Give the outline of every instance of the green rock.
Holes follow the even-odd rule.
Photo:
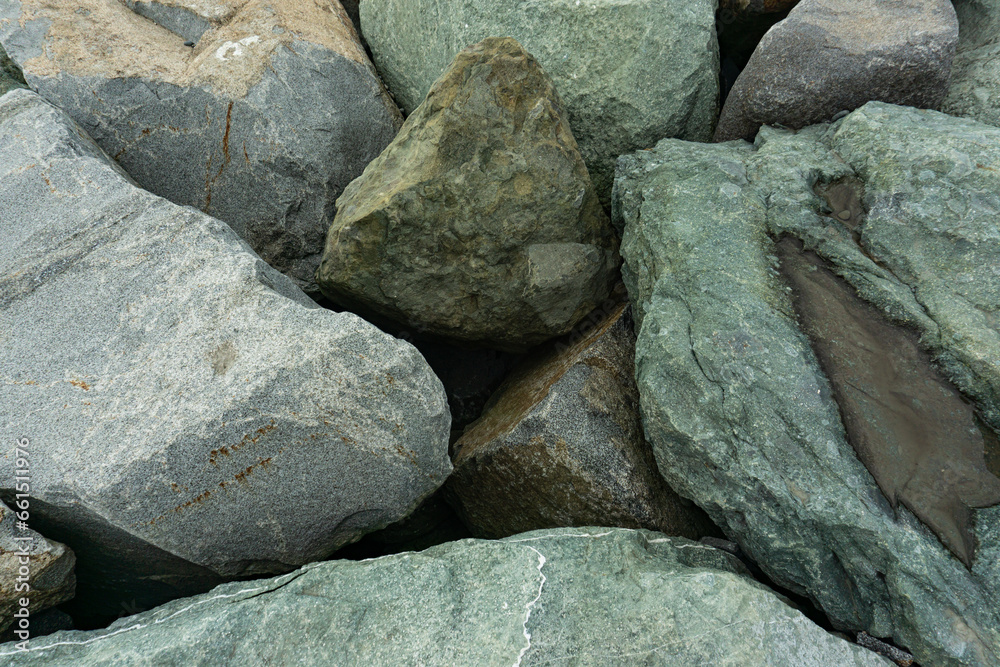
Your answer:
[[[513,38],[490,38],[462,52],[408,119],[394,141],[337,199],[338,210],[316,278],[326,296],[376,320],[390,320],[435,337],[517,351],[565,333],[607,296],[618,265],[617,241],[594,191],[551,80]]]
[[[6,52],[0,44],[0,96],[13,89],[26,86],[21,70],[9,58]]]
[[[954,115],[972,118],[978,121],[1000,126],[1000,40],[996,39],[1000,31],[1000,0],[953,0],[959,23],[959,41],[952,69],[951,85],[941,111]]]
[[[0,646],[0,658],[14,656],[17,665],[262,665],[557,665],[629,664],[666,665],[874,666],[891,664],[874,654],[825,632],[764,587],[743,575],[736,560],[720,550],[653,532],[622,529],[577,528],[527,533],[501,541],[462,540],[417,553],[406,553],[372,560],[316,563],[275,579],[227,584],[201,596],[171,602],[151,611],[121,619],[102,631],[60,633],[32,640],[29,652],[18,652],[11,643]]]
[[[614,160],[623,153],[649,147],[664,136],[703,141],[709,140],[717,111],[719,58],[715,32],[715,0],[687,0],[672,2],[658,0],[404,0],[360,0],[361,29],[371,49],[375,65],[403,110],[411,113],[461,48],[490,36],[510,36],[518,40],[551,75],[566,106],[574,132],[601,199],[608,204],[614,172]]]
[[[786,235],[801,239],[864,299],[897,323],[916,331],[945,374],[978,405],[981,417],[996,430],[1000,427],[1000,227],[1000,130],[935,112],[871,102],[835,124],[809,127],[797,133],[764,128],[755,142],[708,145],[666,140],[653,149],[619,159],[613,219],[623,228],[624,277],[637,312],[638,330],[636,372],[646,433],[654,447],[660,471],[681,495],[694,499],[777,583],[809,596],[841,629],[862,629],[910,648],[923,665],[991,665],[1000,662],[1000,582],[996,562],[999,513],[995,509],[974,511],[979,552],[970,570],[902,504],[894,509],[850,445],[830,385],[798,323],[788,289],[779,272],[773,239]],[[861,219],[855,203],[842,199],[835,186],[854,181],[863,189]]]

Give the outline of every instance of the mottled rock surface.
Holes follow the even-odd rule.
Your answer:
[[[288,275],[311,294],[316,294],[313,277],[339,194],[393,138],[402,119],[379,80],[341,6],[334,0],[248,0],[134,2],[137,8],[167,12],[167,16],[207,16],[212,26],[191,49],[184,42],[194,35],[156,14],[162,25],[129,10],[120,0],[0,0],[0,42],[23,71],[30,87],[64,110],[144,188],[179,204],[193,206],[231,225],[269,264]]]
[[[957,50],[953,65],[951,85],[941,110],[952,115],[964,116],[1000,127],[1000,3],[996,0],[955,0],[954,5],[960,26]]]
[[[23,530],[19,526],[13,509],[0,501],[0,636],[15,623],[14,613],[22,609],[19,599],[28,598],[29,628],[32,637],[36,635],[33,617],[44,610],[71,599],[74,595],[76,582],[74,570],[75,558],[73,551],[63,544],[49,540],[30,528]],[[23,566],[28,567],[28,577],[23,577],[20,571]],[[12,505],[20,499],[9,498]],[[27,563],[22,562],[27,552]],[[29,499],[29,522],[31,508]],[[23,588],[26,583],[29,589]]]
[[[952,61],[958,39],[958,23],[950,0],[803,0],[764,36],[730,92],[715,131],[715,140],[752,139],[762,125],[780,125],[796,129],[829,120],[843,110],[851,111],[872,100],[925,108],[938,108],[947,93]]]
[[[593,525],[645,528],[696,539],[716,529],[700,510],[677,496],[658,474],[652,451],[643,436],[634,377],[634,335],[626,304],[609,300],[570,336],[546,345],[526,358],[494,395],[480,419],[468,427],[453,447],[454,472],[445,487],[464,522],[480,537],[503,537],[540,528]]]
[[[360,562],[338,561],[312,564],[276,579],[227,584],[199,597],[176,601],[94,632],[63,632],[33,641],[29,652],[17,654],[17,665],[217,665],[221,664],[374,665],[506,665],[589,664],[706,665],[887,666],[892,664],[864,649],[828,634],[761,585],[744,576],[737,560],[719,550],[644,530],[578,528],[527,533],[501,541],[464,540],[417,552]],[[0,658],[15,655],[12,644],[0,645]]]
[[[407,121],[394,141],[342,194],[316,280],[327,297],[375,320],[388,319],[426,335],[517,352],[567,331],[607,296],[617,269],[617,241],[598,200],[552,82],[532,56],[511,38],[490,38],[461,52]]]
[[[935,113],[871,102],[832,126],[815,126],[797,133],[764,128],[753,145],[737,142],[712,146],[666,140],[654,150],[620,158],[614,221],[623,227],[624,274],[638,320],[637,373],[644,423],[662,473],[679,493],[696,501],[777,583],[810,596],[840,629],[862,629],[910,648],[923,665],[985,665],[1000,662],[1000,582],[996,567],[998,508],[973,511],[979,551],[968,569],[903,503],[894,509],[851,446],[834,393],[799,322],[775,254],[774,239],[788,234],[834,267],[833,272],[894,323],[914,330],[943,373],[975,404],[987,442],[1000,428],[1000,228],[1000,129]],[[832,186],[852,179],[864,187],[860,204]],[[957,461],[955,484],[969,474]]]
[[[649,146],[666,136],[708,141],[716,115],[718,102],[718,52],[715,34],[714,0],[667,2],[660,0],[515,0],[361,0],[360,9],[362,29],[379,72],[405,113],[413,111],[462,48],[490,36],[512,36],[539,60],[565,102],[569,120],[602,202],[608,203],[617,155]]]
[[[269,267],[223,223],[140,190],[70,119],[33,93],[21,89],[0,97],[0,210],[6,242],[0,248],[0,331],[9,332],[0,350],[0,436],[6,443],[23,436],[32,440],[32,519],[37,530],[74,548],[80,588],[102,586],[100,603],[119,613],[121,600],[145,609],[190,590],[203,591],[223,578],[287,571],[403,517],[441,484],[452,469],[447,454],[449,419],[444,389],[416,350],[353,315],[320,309],[288,279]],[[0,491],[8,492],[14,479],[12,458],[0,458]]]

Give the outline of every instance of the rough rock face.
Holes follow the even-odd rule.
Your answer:
[[[947,94],[952,61],[958,39],[958,23],[950,0],[803,0],[765,35],[728,96],[716,129],[715,140],[752,139],[762,124],[777,124],[796,129],[829,120],[843,110],[851,111],[872,100],[925,108],[937,108]]]
[[[49,540],[33,530],[22,530],[16,526],[16,519],[13,509],[0,502],[0,634],[15,622],[14,613],[22,608],[18,600],[25,596],[31,601],[28,607],[31,636],[37,636],[32,618],[42,611],[73,598],[76,582],[74,571],[75,557],[72,551],[63,544]],[[28,552],[28,576],[26,581],[30,590],[24,591],[22,587],[25,582],[19,580],[22,554]]]
[[[402,118],[383,88],[341,6],[334,0],[218,0],[214,2],[183,0],[132,1],[137,10],[164,23],[160,25],[129,10],[120,0],[0,0],[0,40],[13,60],[22,67],[29,85],[76,120],[141,186],[178,204],[190,205],[230,224],[269,264],[294,278],[300,286],[315,295],[313,276],[339,193],[393,138]],[[183,44],[195,35],[169,17],[202,17],[211,27],[191,49]]]
[[[471,425],[453,446],[454,471],[445,487],[461,517],[478,537],[503,537],[533,529],[570,526],[599,525],[651,529],[695,539],[715,529],[700,510],[678,497],[657,472],[653,454],[643,436],[634,377],[634,335],[625,304],[609,300],[569,337],[550,344],[526,358],[491,399],[480,419]]]
[[[0,95],[4,94],[10,90],[21,87],[25,87],[23,76],[19,69],[8,57],[2,46],[0,46]]]
[[[608,203],[614,172],[614,159],[625,152],[648,147],[667,136],[696,140],[709,140],[718,105],[718,53],[715,34],[715,4],[713,0],[666,2],[659,0],[542,0],[533,2],[504,0],[361,0],[360,7],[361,22],[377,68],[402,108],[409,114],[421,101],[461,48],[490,36],[511,36],[536,58],[552,78],[565,104],[573,130],[602,202]]]
[[[501,541],[462,540],[417,553],[400,554],[362,562],[338,561],[312,564],[276,579],[226,584],[205,595],[168,604],[93,632],[63,632],[33,641],[30,652],[17,655],[18,665],[54,665],[217,664],[221,655],[231,664],[401,664],[457,665],[578,663],[674,665],[719,665],[886,666],[892,664],[864,649],[828,634],[761,585],[742,575],[738,560],[717,549],[647,531],[581,528],[530,532]],[[12,644],[0,645],[0,657],[13,655]]]
[[[815,126],[797,133],[764,128],[754,144],[707,145],[665,140],[654,150],[620,158],[615,200],[615,223],[623,226],[623,273],[637,311],[637,374],[644,424],[662,473],[679,493],[694,500],[778,583],[809,595],[841,629],[861,629],[909,647],[923,665],[982,665],[1000,662],[1000,572],[997,567],[1000,508],[971,510],[994,499],[966,495],[969,482],[985,497],[998,487],[983,470],[983,447],[996,448],[1000,419],[1000,229],[1000,129],[935,113],[871,102],[832,126]],[[799,323],[773,240],[785,236],[798,239],[875,311],[915,332],[944,375],[977,404],[978,426],[961,426],[980,449],[955,445],[948,472],[927,470],[937,460],[880,448],[862,464],[854,450],[894,444],[855,440],[859,431],[842,425],[867,415],[875,425],[898,424],[924,389],[921,380],[888,388],[867,379],[848,402],[837,385],[852,367],[835,365],[832,385]],[[964,515],[973,517],[978,546],[967,567],[940,522],[923,524],[915,515],[927,513],[958,526]],[[908,377],[896,349],[883,349],[870,356],[883,366],[875,375]],[[934,505],[941,479],[954,499],[943,511]],[[871,350],[859,350],[852,371],[861,372]],[[909,486],[898,498],[885,496],[900,478]]]
[[[968,117],[1000,127],[1000,23],[1000,3],[996,0],[955,0],[954,4],[960,26],[958,47],[953,65],[951,85],[941,109],[949,114]]]
[[[138,189],[70,119],[32,93],[21,90],[0,98],[0,200],[5,242],[0,249],[0,331],[13,332],[0,347],[0,436],[6,443],[24,435],[32,440],[32,524],[47,536],[69,544],[77,554],[80,588],[104,584],[106,602],[115,613],[120,599],[143,608],[188,591],[206,589],[225,577],[281,572],[321,557],[364,534],[402,518],[442,483],[452,469],[447,454],[449,419],[443,388],[415,349],[349,314],[318,309],[290,280],[268,267],[223,223]],[[13,461],[0,458],[0,491],[10,491]]]
[[[395,140],[342,194],[316,280],[329,298],[376,319],[388,319],[429,335],[516,352],[566,332],[607,296],[618,264],[617,241],[596,196],[552,82],[531,55],[511,38],[490,38],[461,52],[406,122]]]

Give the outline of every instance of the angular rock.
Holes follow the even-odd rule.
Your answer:
[[[122,0],[124,4],[138,14],[147,18],[176,34],[187,41],[197,42],[205,32],[219,27],[230,21],[241,8],[247,4],[249,0],[175,0]]]
[[[0,46],[0,96],[11,90],[17,88],[26,87],[21,71],[8,57],[2,46]]]
[[[623,153],[651,146],[665,136],[708,141],[718,110],[718,52],[715,33],[715,4],[713,0],[666,2],[659,0],[582,0],[542,0],[538,2],[511,2],[507,0],[361,0],[360,20],[376,66],[403,111],[412,113],[461,48],[491,36],[511,36],[533,55],[554,81],[602,202],[608,204],[614,173],[614,159]]]
[[[607,296],[618,265],[617,241],[595,193],[553,84],[532,56],[511,38],[490,38],[461,52],[407,121],[394,141],[343,193],[316,279],[326,296],[372,318],[398,322],[422,334],[518,352],[567,331]]]
[[[399,113],[381,84],[341,6],[334,0],[218,0],[210,3],[191,0],[132,1],[164,24],[160,25],[129,10],[120,0],[0,0],[0,42],[23,71],[30,87],[67,112],[143,187],[178,204],[193,206],[230,224],[269,264],[295,279],[310,295],[316,295],[313,277],[339,194],[391,140],[401,124]],[[200,16],[212,25],[192,49],[184,45],[194,34],[168,17]]]
[[[796,129],[831,119],[841,111],[851,111],[872,100],[925,108],[937,108],[947,94],[952,61],[958,39],[958,23],[950,0],[803,0],[764,36],[728,96],[715,131],[715,140],[752,139],[762,125],[780,125]]]
[[[533,529],[593,525],[645,528],[694,539],[718,532],[700,509],[679,497],[658,474],[652,452],[643,436],[634,377],[634,337],[631,318],[626,313],[627,304],[610,299],[570,336],[545,346],[525,359],[492,397],[483,414],[453,445],[454,471],[445,488],[464,522],[480,537],[504,537]]]
[[[1000,126],[1000,40],[996,39],[1000,31],[1000,3],[996,0],[955,0],[954,5],[960,26],[957,50],[953,64],[951,84],[947,96],[942,105],[942,111],[954,115],[968,117],[989,124]]]
[[[16,624],[14,614],[21,609],[20,599],[28,598],[29,628],[32,637],[37,635],[33,618],[40,612],[70,599],[74,596],[76,582],[74,570],[75,558],[73,551],[63,544],[49,540],[30,528],[22,529],[18,527],[14,511],[4,503],[0,502],[0,635]],[[22,576],[21,568],[27,566],[27,577]],[[11,498],[12,504],[25,499]],[[30,526],[30,497],[28,510]]]
[[[64,632],[32,641],[30,652],[17,654],[18,665],[86,664],[131,665],[142,663],[198,665],[218,664],[219,656],[234,664],[511,665],[543,665],[555,662],[612,664],[693,665],[725,664],[827,666],[886,666],[892,664],[864,649],[827,633],[764,587],[743,575],[736,559],[717,549],[647,531],[581,528],[528,533],[500,541],[463,540],[416,553],[401,554],[362,562],[342,561],[315,563],[276,579],[226,584],[203,596],[174,602],[93,632]],[[0,645],[0,657],[15,655],[13,644]]]
[[[763,128],[754,146],[740,142],[710,146],[670,140],[619,161],[614,220],[623,227],[623,274],[638,315],[637,374],[644,424],[662,474],[679,493],[696,501],[778,584],[809,596],[840,629],[863,630],[909,648],[922,665],[985,665],[1000,662],[1000,577],[996,565],[1000,508],[972,509],[996,501],[997,481],[983,464],[983,453],[1000,429],[1000,231],[1000,129],[941,114],[871,102],[832,126],[813,126],[797,133]],[[846,365],[827,367],[827,353],[804,335],[799,322],[814,334],[816,317],[795,306],[777,260],[774,238],[797,238],[879,315],[919,336],[919,347],[976,406],[977,427],[965,421],[942,470],[927,467],[943,460],[891,450],[893,432],[883,444],[855,427],[866,421],[876,431],[909,419],[920,436],[932,437],[917,420],[935,407],[913,401],[943,400],[952,390],[921,394],[923,379],[884,387],[877,376],[911,378],[899,349],[859,348]],[[921,523],[920,514],[959,523],[970,512],[978,544],[969,568],[940,522]],[[932,504],[941,491],[955,495],[945,514]],[[845,378],[859,389],[845,401]],[[892,490],[895,479],[908,480],[901,494]]]
[[[6,388],[0,395],[0,435],[7,443],[22,435],[32,440],[32,521],[39,531],[72,547],[78,556],[79,593],[103,597],[91,605],[118,614],[121,601],[142,609],[193,590],[202,592],[222,579],[290,570],[403,517],[441,484],[452,469],[447,454],[449,419],[443,388],[415,349],[352,315],[320,309],[284,276],[268,267],[223,223],[140,190],[69,118],[29,91],[20,90],[0,98],[0,200],[6,241],[0,248],[0,330],[13,332],[0,349],[0,375]],[[10,492],[13,460],[0,458],[0,491]]]

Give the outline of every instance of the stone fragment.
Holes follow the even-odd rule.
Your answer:
[[[842,110],[851,111],[872,100],[925,108],[938,108],[947,93],[952,63],[958,38],[958,23],[950,0],[803,0],[764,36],[728,95],[715,132],[715,140],[752,139],[762,125],[780,125],[796,129],[831,119]]]
[[[618,265],[617,241],[595,193],[552,82],[532,56],[511,38],[490,38],[462,52],[409,117],[395,140],[342,194],[316,280],[327,297],[377,321],[390,320],[425,335],[516,352],[565,333],[608,295]]]
[[[453,446],[454,472],[445,487],[464,522],[480,537],[503,537],[534,529],[586,525],[601,525],[651,529],[695,539],[716,532],[710,521],[693,504],[678,497],[657,472],[653,454],[643,436],[634,377],[634,337],[631,318],[626,313],[627,304],[609,300],[570,336],[548,344],[526,358],[494,395],[480,419],[468,427]]]
[[[18,90],[0,98],[0,213],[5,241],[0,248],[0,331],[9,332],[0,350],[0,438],[6,443],[23,436],[32,440],[32,518],[37,530],[74,548],[82,612],[120,614],[123,603],[144,609],[181,595],[204,591],[223,579],[288,571],[403,517],[440,486],[452,469],[447,454],[449,419],[444,389],[415,349],[352,315],[320,309],[287,278],[270,268],[222,222],[139,189],[69,118],[30,91]],[[0,458],[0,492],[10,493],[14,478],[12,458]]]
[[[230,224],[270,265],[287,274],[311,295],[318,295],[313,279],[338,195],[391,140],[401,124],[401,117],[379,80],[341,6],[334,0],[176,0],[134,1],[133,5],[163,25],[131,11],[119,0],[0,0],[0,42],[23,71],[30,87],[67,112],[140,186],[177,204],[190,205]],[[200,16],[211,25],[192,48],[184,45],[194,37],[191,27],[177,27],[182,18]]]
[[[955,0],[954,4],[959,24],[959,41],[953,65],[951,84],[942,106],[942,111],[954,115],[967,117],[1000,127],[1000,42],[997,38],[1000,33],[1000,0]]]
[[[211,665],[224,655],[231,664],[358,665],[545,665],[549,664],[746,665],[795,665],[799,667],[887,667],[892,664],[874,653],[829,634],[763,586],[745,576],[737,560],[720,550],[653,532],[618,529],[575,528],[528,533],[500,541],[462,540],[423,551],[368,560],[315,563],[274,579],[226,584],[202,596],[176,601],[93,632],[64,632],[32,641],[31,652],[15,654],[13,644],[0,645],[0,658],[14,656],[22,666],[99,664],[108,666],[146,664]]]
[[[666,140],[654,149],[620,158],[614,210],[616,225],[623,227],[623,272],[638,318],[637,375],[644,425],[662,474],[679,493],[694,500],[778,584],[812,599],[840,630],[863,630],[909,649],[922,665],[983,665],[1000,663],[1000,571],[1000,507],[971,510],[978,545],[969,568],[936,535],[901,502],[895,509],[876,482],[913,465],[913,456],[896,457],[902,470],[865,469],[843,423],[860,416],[859,405],[841,404],[802,328],[776,255],[774,240],[792,236],[830,265],[833,273],[893,324],[913,330],[940,370],[975,406],[975,421],[990,448],[1000,424],[1000,129],[934,112],[871,102],[831,126],[819,125],[796,132],[764,128],[753,145],[740,142],[711,145]],[[983,453],[963,444],[953,452],[954,485],[982,474]],[[896,390],[869,384],[860,387],[873,394],[866,408],[912,400],[921,381]],[[923,464],[919,462],[910,493],[932,492],[939,481]],[[873,363],[859,350],[857,366]]]
[[[76,583],[74,570],[75,558],[73,551],[63,544],[49,540],[30,528],[21,528],[13,509],[0,501],[0,635],[19,625],[15,613],[22,612],[21,598],[29,600],[27,608],[30,637],[37,636],[34,620],[40,612],[70,599],[74,596]],[[27,510],[30,524],[30,499],[19,499],[15,497],[10,499],[12,505],[21,511],[16,502],[28,500]],[[27,576],[23,576],[23,568],[27,568]]]
[[[380,74],[404,111],[410,113],[417,107],[460,50],[489,36],[512,36],[530,52],[553,79],[600,198],[607,206],[614,175],[614,160],[623,153],[647,147],[666,136],[708,141],[718,110],[718,50],[715,36],[715,0],[685,0],[679,3],[656,0],[541,0],[533,2],[502,0],[360,0],[361,26]]]

